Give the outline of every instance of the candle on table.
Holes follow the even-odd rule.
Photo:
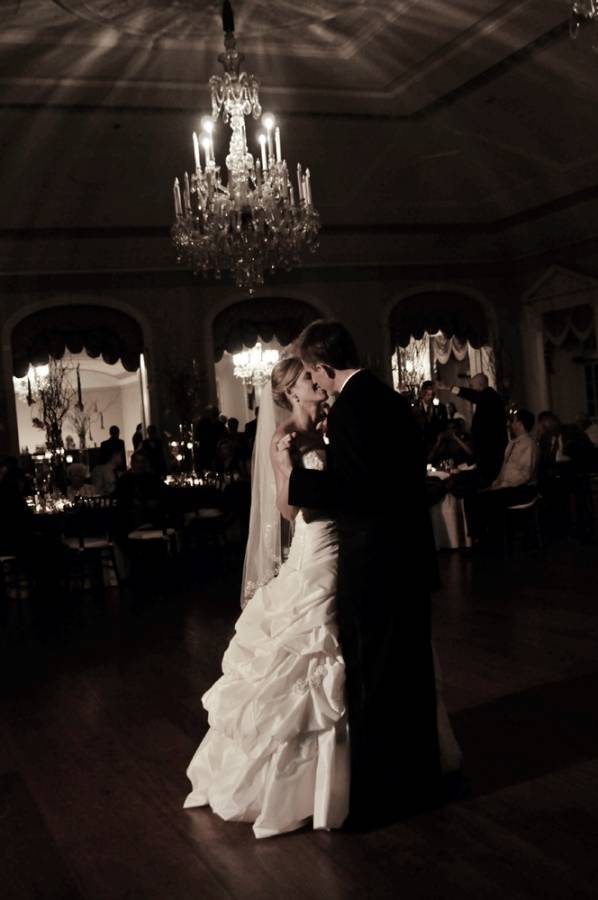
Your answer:
[[[281,162],[282,160],[281,146],[280,133],[280,128],[277,126],[275,129],[275,136],[276,158],[277,162]]]

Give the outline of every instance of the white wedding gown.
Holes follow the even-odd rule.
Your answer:
[[[222,819],[251,822],[256,837],[261,838],[292,831],[312,820],[315,829],[340,828],[349,812],[349,743],[344,691],[344,663],[337,637],[335,607],[338,546],[335,522],[313,511],[299,512],[289,555],[276,577],[255,591],[236,624],[236,632],[223,656],[222,676],[201,699],[209,715],[210,727],[186,771],[193,787],[184,804],[185,808],[209,805]],[[448,772],[459,768],[461,756],[439,693],[438,720],[442,768]],[[324,450],[305,453],[302,464],[308,468],[324,468]]]
[[[349,793],[349,762],[348,731],[344,692],[344,663],[337,637],[335,609],[338,545],[335,524],[321,514],[299,512],[288,557],[275,578],[255,591],[236,624],[236,631],[223,657],[222,676],[201,699],[209,715],[209,730],[186,771],[193,788],[185,802],[185,807],[209,805],[222,819],[252,822],[255,835],[260,838],[293,831],[312,819],[314,828],[339,828],[347,816]],[[302,464],[308,468],[324,468],[323,450],[305,453]]]

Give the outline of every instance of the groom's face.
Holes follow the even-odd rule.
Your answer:
[[[328,395],[335,393],[336,385],[335,378],[330,377],[329,368],[325,367],[321,364],[312,364],[304,363],[304,367],[311,375],[312,380],[315,385],[325,391]]]

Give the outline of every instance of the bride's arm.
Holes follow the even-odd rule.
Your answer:
[[[283,435],[276,433],[270,448],[270,456],[276,483],[276,504],[281,515],[288,521],[294,521],[299,511],[299,507],[289,505],[288,498],[289,479],[292,468],[290,461],[289,449],[292,438],[291,434]]]

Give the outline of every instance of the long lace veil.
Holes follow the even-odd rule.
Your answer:
[[[241,606],[244,607],[257,589],[267,583],[278,573],[282,560],[281,517],[276,504],[276,487],[274,474],[270,459],[270,448],[273,436],[285,413],[274,404],[270,380],[261,393],[257,430],[252,459],[252,481],[250,523],[244,563],[241,598]]]

